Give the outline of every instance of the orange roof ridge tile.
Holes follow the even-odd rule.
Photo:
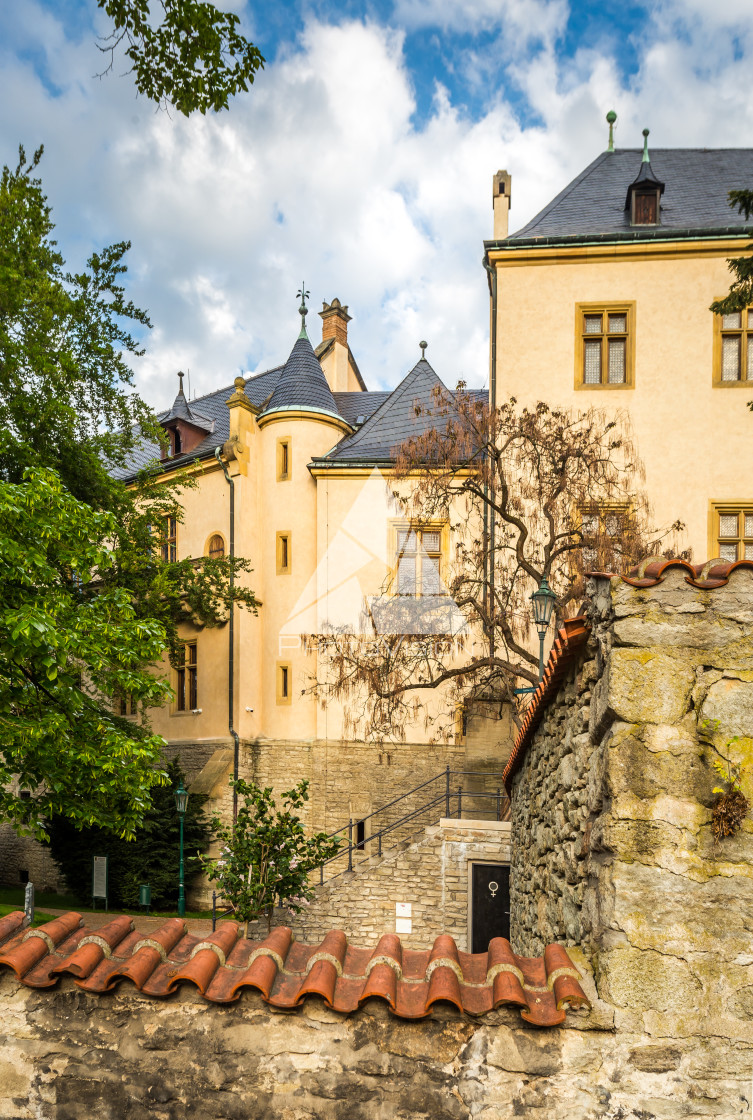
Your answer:
[[[591,629],[585,617],[580,615],[565,620],[556,635],[541,681],[532,696],[503,774],[503,780],[509,796],[511,792],[512,780],[520,766],[533,734],[542,719],[546,705],[555,692],[562,678],[587,640]]]
[[[681,558],[664,558],[648,557],[628,572],[618,576],[628,585],[639,588],[647,588],[662,583],[669,568],[680,568],[686,571],[686,582],[693,587],[704,590],[712,590],[726,585],[732,572],[738,569],[745,569],[753,571],[753,561],[745,559],[736,561],[727,561],[720,558],[713,558],[699,564],[693,564]],[[586,577],[612,579],[617,577],[616,573],[592,571],[585,573]]]
[[[244,987],[255,989],[272,1007],[293,1010],[314,994],[339,1013],[354,1013],[370,998],[382,998],[398,1018],[419,1019],[429,1016],[435,1003],[450,1003],[461,1013],[479,1015],[501,1006],[516,1006],[527,1023],[543,1028],[563,1023],[567,1007],[589,1007],[589,1002],[580,985],[580,975],[563,946],[551,945],[540,958],[517,957],[506,938],[492,938],[486,953],[471,954],[460,951],[451,935],[439,935],[430,950],[406,950],[397,935],[385,934],[374,950],[351,945],[342,930],[330,930],[318,946],[295,943],[289,927],[277,927],[261,943],[242,940],[237,922],[222,922],[216,932],[202,939],[187,932],[182,919],[170,919],[150,937],[141,937],[128,916],[119,916],[95,932],[82,925],[81,914],[69,913],[35,930],[24,929],[24,913],[19,911],[0,919],[0,964],[12,969],[25,986],[42,989],[55,986],[63,975],[71,976],[78,987],[97,995],[128,980],[146,995],[161,999],[172,995],[182,983],[193,984],[207,1001],[225,1005],[238,1000]]]

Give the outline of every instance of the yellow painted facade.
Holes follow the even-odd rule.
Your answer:
[[[505,248],[506,214],[498,214],[499,202],[495,195],[495,242],[487,243],[488,261],[496,282],[496,359],[492,370],[498,401],[513,396],[526,405],[542,400],[551,405],[579,410],[594,408],[627,413],[638,453],[646,469],[645,487],[656,527],[665,527],[680,519],[687,528],[673,543],[677,549],[691,549],[695,564],[720,554],[718,506],[728,502],[753,511],[753,419],[746,403],[753,398],[751,380],[720,381],[720,323],[708,306],[728,292],[731,281],[726,259],[741,255],[745,242],[738,238],[717,238]],[[625,384],[584,384],[582,315],[585,309],[626,309],[629,315],[628,366]]]
[[[406,520],[389,509],[392,484],[384,472],[363,467],[323,471],[310,469],[312,458],[326,454],[352,429],[343,419],[301,409],[263,413],[249,404],[238,378],[235,393],[228,392],[230,438],[220,452],[234,486],[235,520],[235,554],[250,559],[254,570],[247,579],[260,604],[257,616],[242,608],[235,608],[233,662],[234,684],[232,720],[228,702],[229,658],[227,625],[199,630],[187,624],[180,635],[196,644],[197,699],[195,708],[179,711],[177,703],[149,712],[152,727],[176,750],[187,744],[212,750],[228,746],[231,727],[243,743],[340,742],[348,738],[346,712],[340,702],[320,703],[311,690],[317,671],[315,656],[306,645],[305,634],[315,632],[323,614],[329,619],[346,604],[351,622],[358,617],[364,595],[377,595],[385,589],[395,558],[396,525]],[[228,549],[230,489],[219,461],[210,457],[194,466],[200,485],[183,493],[184,518],[177,531],[177,559],[206,555],[213,536],[220,535]],[[334,391],[362,392],[362,383],[347,346],[334,342],[320,360],[324,374]],[[408,729],[407,741],[428,746],[434,733],[421,719]],[[450,533],[442,531],[442,564],[450,563]],[[442,696],[430,696],[427,707],[433,715],[442,709]],[[177,673],[164,662],[162,666],[177,687]]]

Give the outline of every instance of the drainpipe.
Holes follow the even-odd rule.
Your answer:
[[[493,413],[497,405],[496,380],[497,352],[497,269],[490,264],[486,254],[482,262],[487,272],[491,299],[490,354],[490,409]],[[494,563],[496,538],[495,529],[495,520],[493,512],[485,510],[488,515],[489,551],[487,577],[489,610],[494,613],[495,582]],[[495,657],[495,632],[492,624],[489,637],[490,658]],[[494,496],[493,475],[492,476],[492,501]],[[485,531],[487,528],[487,519],[485,515]]]
[[[234,603],[231,598],[229,620],[228,677],[228,722],[229,732],[234,741],[234,758],[233,773],[236,782],[239,776],[239,737],[237,732],[234,728]],[[215,456],[222,469],[230,490],[229,529],[229,557],[232,561],[235,555],[234,544],[234,482],[229,473],[226,464],[222,458],[219,446],[215,451]],[[237,821],[238,801],[237,790],[233,789],[233,822]],[[234,588],[234,571],[231,566],[230,581],[229,585],[231,594]]]

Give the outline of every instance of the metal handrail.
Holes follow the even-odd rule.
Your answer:
[[[445,780],[445,790],[406,814],[353,843],[353,818],[349,819],[348,823],[330,835],[330,839],[348,832],[347,846],[343,846],[338,852],[320,865],[320,885],[324,884],[324,868],[338,859],[342,859],[347,855],[348,862],[346,870],[329,877],[334,878],[341,874],[353,873],[353,852],[365,851],[366,845],[377,841],[377,855],[381,857],[384,837],[444,802],[446,818],[452,817],[451,802],[457,800],[457,818],[462,820],[463,796],[467,798],[490,797],[496,800],[496,820],[506,819],[509,809],[509,801],[500,784],[495,791],[483,790],[464,790],[460,784],[456,789],[451,789],[451,778],[470,776],[488,778],[492,775],[485,771],[452,771],[448,765],[445,770],[394,799],[365,817],[358,819],[358,823],[366,823],[407,798],[412,796],[441,779]]]

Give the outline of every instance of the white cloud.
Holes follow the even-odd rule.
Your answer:
[[[476,0],[462,9],[466,29],[504,15],[504,36],[478,48],[472,64],[488,92],[484,108],[472,118],[438,83],[430,112],[419,122],[405,54],[405,34],[421,21],[452,29],[462,8],[431,0],[399,0],[403,31],[370,22],[308,22],[301,38],[263,71],[249,93],[218,118],[169,117],[136,98],[129,78],[90,79],[100,62],[87,29],[73,41],[51,11],[31,0],[0,17],[0,134],[5,162],[14,162],[17,141],[48,146],[41,172],[54,209],[61,245],[73,265],[104,242],[131,238],[129,295],[149,310],[155,325],[137,369],[138,386],[158,406],[171,401],[177,368],[188,368],[197,394],[231,382],[239,369],[259,370],[284,360],[297,334],[296,293],[302,279],[311,290],[313,310],[336,295],[350,306],[352,347],[369,386],[395,385],[419,357],[418,340],[426,338],[434,367],[450,383],[462,375],[473,385],[487,380],[487,282],[480,263],[483,237],[491,235],[491,177],[501,166],[513,173],[511,226],[520,227],[606,146],[605,110],[617,108],[619,146],[639,146],[641,127],[649,125],[654,146],[753,144],[753,106],[747,97],[753,49],[749,33],[695,0],[691,6],[665,0],[636,31],[640,68],[626,83],[605,48],[584,49],[563,60],[558,42],[567,8],[561,0]],[[506,56],[506,85],[489,80]],[[47,86],[37,76],[28,52],[47,70]],[[517,119],[522,97],[533,125]],[[309,315],[311,339],[319,338],[316,314]],[[507,52],[512,42],[519,44],[512,63]]]

